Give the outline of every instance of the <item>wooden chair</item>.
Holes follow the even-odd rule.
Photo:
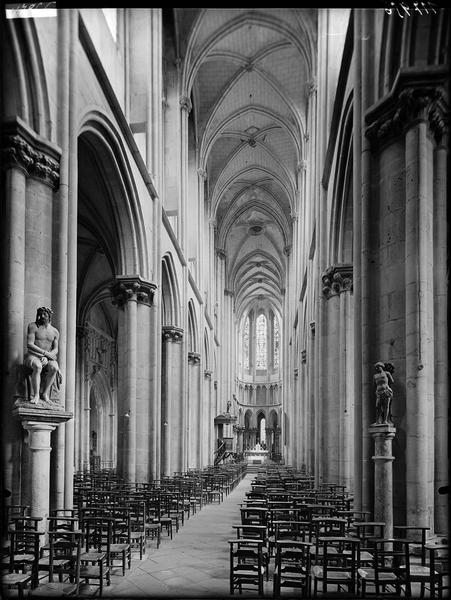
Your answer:
[[[122,570],[122,574],[124,577],[126,568],[131,569],[131,523],[129,509],[128,507],[116,507],[110,512],[112,520],[112,537],[109,554],[110,558],[109,566],[112,570],[115,566],[114,561],[119,559]]]
[[[263,563],[266,575],[266,580],[269,581],[269,572],[270,554],[266,526],[262,525],[235,525],[231,526],[236,530],[238,539],[253,539],[260,540],[262,544],[261,550]]]
[[[39,584],[37,588],[32,591],[31,595],[44,598],[53,597],[59,598],[69,596],[78,596],[80,585],[80,560],[83,536],[82,531],[49,531],[48,582]],[[58,575],[58,581],[54,581],[54,575]]]
[[[360,564],[360,543],[358,539],[344,536],[342,537],[329,537],[325,536],[320,538],[319,542],[321,545],[321,564],[316,564],[311,567],[311,571],[313,583],[313,597],[317,597],[319,589],[319,584],[321,584],[321,597],[328,595],[335,597],[345,594],[351,597],[355,597],[357,590],[357,574]]]
[[[85,550],[80,557],[80,578],[90,585],[92,581],[97,582],[100,597],[102,595],[104,583],[109,586],[111,582],[110,575],[110,551],[112,540],[112,519],[104,516],[96,516],[92,517],[86,517],[81,521],[81,525],[84,536],[84,544]]]
[[[21,594],[29,582],[32,588],[36,587],[38,583],[38,570],[40,538],[45,533],[39,531],[17,529],[19,530],[9,530],[10,544],[8,551],[9,569],[9,574],[4,575],[2,579],[2,585],[9,587],[17,587]]]
[[[358,569],[358,586],[362,597],[374,596],[378,598],[391,597],[399,598],[403,592],[406,597],[411,597],[410,564],[409,542],[405,539],[391,538],[389,539],[379,539],[374,541],[374,546],[373,550],[374,555],[372,567],[362,567]]]
[[[444,596],[443,592],[447,592],[446,597],[449,597],[450,583],[450,568],[449,545],[444,544],[425,543],[426,557],[426,562],[429,567],[430,573],[429,580],[425,583],[429,590],[431,599],[436,599],[441,600]]]
[[[312,545],[310,551],[312,558],[312,562],[315,564],[320,564],[322,553],[324,546],[321,540],[325,537],[338,537],[343,538],[346,534],[347,523],[346,519],[335,517],[313,517],[311,521],[311,527],[312,531],[311,536]],[[331,546],[328,552],[333,552],[335,547]]]
[[[133,500],[126,503],[130,511],[130,538],[131,550],[139,550],[140,560],[142,560],[146,547],[146,532],[145,528],[146,516],[146,504],[145,500]]]
[[[262,550],[263,544],[263,540],[239,538],[241,539],[229,540],[230,550],[230,594],[234,595],[236,588],[242,594],[243,589],[257,589],[258,595],[263,595],[263,583],[265,567],[264,567]]]
[[[301,593],[301,597],[310,597],[310,543],[297,540],[282,539],[284,540],[275,539],[275,564],[273,580],[273,597],[280,597],[282,588],[298,589]]]

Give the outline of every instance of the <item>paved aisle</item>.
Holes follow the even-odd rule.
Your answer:
[[[163,529],[160,547],[157,551],[154,540],[147,546],[144,560],[133,558],[131,571],[127,571],[125,576],[113,574],[111,587],[104,587],[103,598],[156,598],[160,597],[173,598],[215,598],[229,595],[229,545],[226,540],[236,537],[236,532],[231,526],[240,522],[239,504],[248,490],[255,474],[249,472],[221,504],[208,504],[188,519],[170,541]],[[120,570],[113,569],[113,573]]]

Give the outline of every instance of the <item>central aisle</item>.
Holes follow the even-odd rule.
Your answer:
[[[222,503],[207,504],[202,509],[185,521],[184,525],[173,536],[173,540],[166,536],[165,529],[162,533],[160,549],[156,549],[154,541],[146,547],[145,559],[133,558],[131,571],[126,571],[126,576],[116,575],[120,569],[113,569],[112,585],[104,588],[103,598],[125,598],[144,597],[189,598],[208,597],[215,598],[229,595],[229,545],[226,541],[237,536],[232,526],[240,523],[240,515],[239,506],[250,486],[255,474],[249,472]]]

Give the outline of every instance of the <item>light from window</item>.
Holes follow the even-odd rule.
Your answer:
[[[243,363],[244,369],[249,369],[249,317],[246,317],[243,333]]]
[[[106,8],[108,9],[103,8],[102,10],[104,14],[107,23],[114,40],[117,41],[117,9]]]
[[[267,321],[265,316],[262,314],[257,318],[256,325],[256,369],[267,369]]]
[[[273,358],[274,368],[278,370],[280,363],[280,330],[278,318],[274,317],[274,328],[273,332],[274,338],[274,354]]]

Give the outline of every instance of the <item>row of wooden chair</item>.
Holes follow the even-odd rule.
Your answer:
[[[230,593],[252,587],[262,594],[265,573],[267,582],[270,562],[274,557],[273,584],[273,595],[278,598],[285,587],[306,597],[328,594],[353,597],[386,596],[400,597],[401,593],[408,597],[412,596],[412,584],[420,584],[420,597],[424,597],[427,587],[430,597],[440,597],[449,582],[446,568],[449,546],[426,542],[427,527],[395,526],[395,538],[384,539],[384,523],[371,521],[369,512],[353,510],[351,501],[345,508],[342,499],[346,492],[341,487],[335,504],[336,489],[320,490],[329,495],[328,505],[336,509],[329,513],[321,510],[322,503],[310,504],[313,490],[310,482],[306,479],[302,485],[288,486],[290,473],[280,478],[274,472],[270,478],[260,477],[255,479],[245,500],[240,506],[241,525],[235,526],[237,538],[230,541]],[[302,503],[309,504],[310,512],[303,509]],[[413,551],[420,548],[419,558]]]

